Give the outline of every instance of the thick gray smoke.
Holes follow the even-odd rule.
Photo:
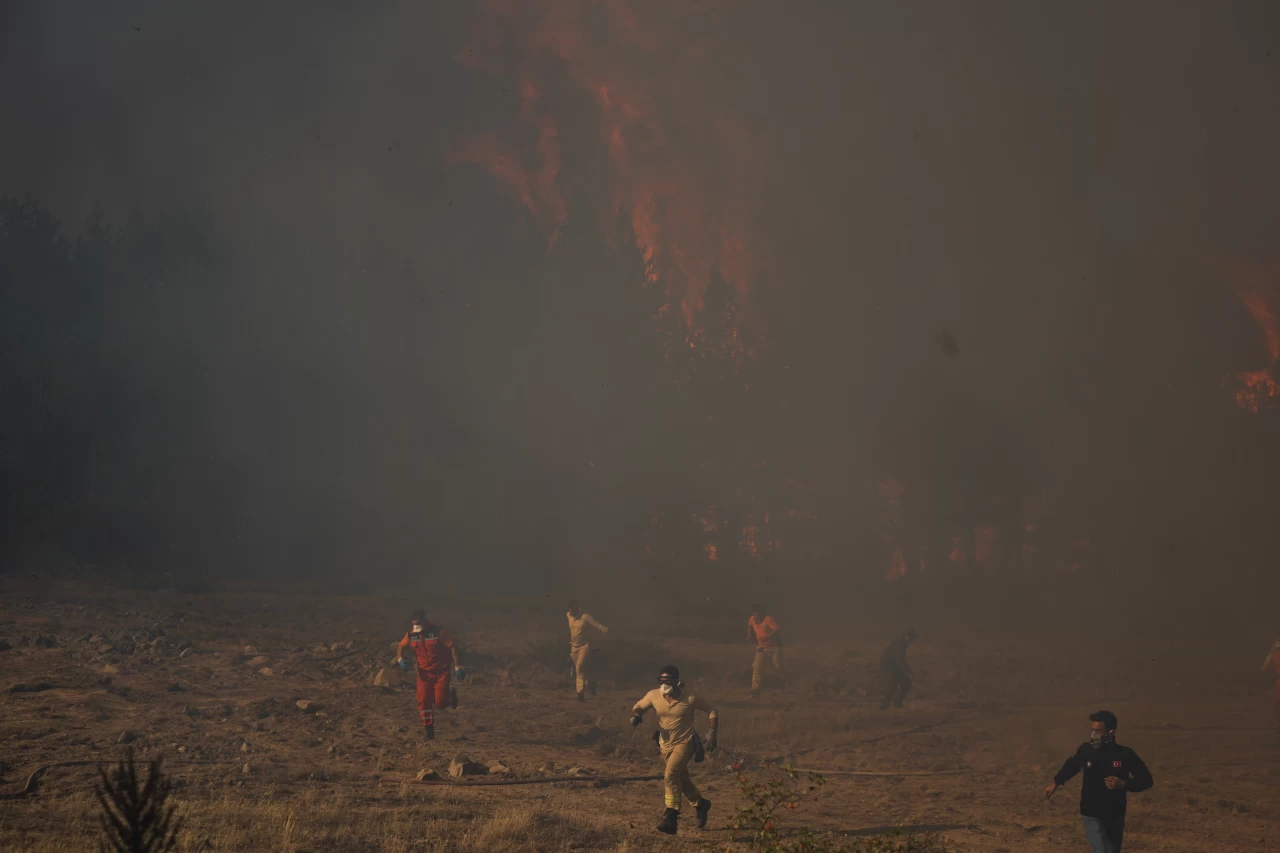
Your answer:
[[[582,35],[513,46],[509,4],[62,2],[8,4],[0,28],[0,196],[31,194],[77,239],[96,201],[120,229],[134,210],[160,230],[180,221],[204,253],[134,241],[111,281],[149,281],[137,265],[164,255],[153,286],[111,289],[41,314],[25,296],[41,285],[7,236],[9,333],[52,336],[51,318],[114,317],[109,338],[143,342],[96,389],[40,399],[42,417],[91,424],[65,433],[79,460],[55,475],[24,450],[35,416],[4,433],[10,507],[48,474],[113,531],[112,484],[136,477],[131,545],[76,544],[84,560],[123,564],[149,560],[189,574],[262,572],[385,582],[445,572],[527,588],[617,574],[657,559],[667,579],[795,572],[882,579],[885,558],[857,544],[875,532],[879,480],[901,479],[935,556],[954,531],[992,522],[1017,527],[1028,500],[1049,500],[1088,533],[1106,575],[1195,574],[1207,563],[1255,573],[1275,548],[1276,413],[1239,411],[1222,378],[1266,364],[1265,336],[1233,291],[1232,269],[1242,263],[1274,269],[1280,173],[1280,69],[1266,37],[1280,26],[1275,4],[887,4],[873,5],[742,3],[701,16],[664,4],[630,4],[635,21],[580,15],[574,2],[527,4],[546,32]],[[628,199],[645,176],[696,177],[700,212],[743,211],[755,267],[746,296],[713,279],[700,323],[714,325],[718,308],[737,305],[757,351],[739,367],[710,347],[681,347],[680,311],[655,321],[668,279],[646,287],[644,253],[625,208],[602,228],[619,187],[606,112],[631,95],[665,134],[634,135]],[[488,139],[541,181],[523,206],[501,164],[456,155],[473,139]],[[704,222],[679,220],[678,189],[657,209],[667,246],[702,247]],[[15,508],[5,529],[13,551],[69,547]],[[768,511],[780,549],[759,561],[737,547],[754,511]],[[698,517],[714,506],[731,534],[716,562],[707,561]],[[7,373],[10,390],[56,372],[43,365]],[[566,213],[553,246],[543,211],[562,197]],[[751,165],[732,173],[729,138],[747,140]],[[538,131],[554,124],[558,161],[552,175]],[[575,48],[619,44],[615,66]],[[161,416],[175,387],[183,389],[182,417]],[[160,362],[172,373],[135,381],[140,365]],[[696,31],[681,57],[643,45],[677,43]],[[95,435],[89,404],[117,431]],[[486,65],[466,59],[467,46],[487,45]],[[783,526],[789,511],[816,519]]]

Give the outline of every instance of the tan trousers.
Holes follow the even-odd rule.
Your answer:
[[[768,649],[764,648],[757,648],[753,662],[752,671],[752,690],[760,690],[765,663],[768,661],[779,675],[783,675],[781,659],[781,648]]]
[[[692,781],[688,766],[694,756],[694,748],[691,740],[676,746],[666,753],[666,763],[664,777],[665,808],[680,810],[682,793],[695,806],[701,799],[700,792]]]
[[[577,692],[582,693],[589,682],[588,665],[590,650],[590,645],[584,645],[575,651],[571,649],[571,657],[575,665],[576,681],[576,688]]]

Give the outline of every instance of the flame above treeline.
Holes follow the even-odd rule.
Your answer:
[[[1280,359],[1280,309],[1280,263],[1269,269],[1254,267],[1242,267],[1235,270],[1233,276],[1235,294],[1246,308],[1262,333],[1268,362],[1267,366],[1234,374],[1234,399],[1241,409],[1253,413],[1280,405],[1280,384],[1277,380],[1276,369]],[[1233,377],[1229,376],[1223,382],[1224,388]]]
[[[710,12],[667,0],[484,0],[478,3],[471,40],[457,54],[463,65],[512,84],[521,133],[482,132],[463,140],[453,155],[454,161],[482,167],[516,199],[553,248],[573,210],[591,207],[612,244],[625,239],[644,262],[644,282],[662,288],[663,304],[656,314],[666,328],[677,327],[681,345],[707,352],[724,352],[738,362],[763,343],[756,335],[747,340],[743,323],[762,264],[759,237],[752,231],[745,189],[753,184],[753,146],[750,134],[705,91],[700,81],[713,77],[712,44],[693,36],[689,20],[696,15],[702,25]],[[607,165],[605,185],[565,160],[569,133],[575,150],[594,150]],[[707,332],[708,289],[722,281],[731,295]]]

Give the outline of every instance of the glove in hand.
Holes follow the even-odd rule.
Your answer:
[[[464,682],[466,678],[466,669],[462,667],[458,667],[455,671],[455,675],[456,679],[460,682]]]
[[[633,727],[639,726],[643,720],[643,716],[640,714],[633,714],[630,719],[630,722]]]

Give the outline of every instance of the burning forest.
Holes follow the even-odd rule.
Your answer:
[[[814,851],[853,853],[1275,849],[1280,797],[1280,573],[1280,265],[1276,265],[1280,70],[1264,34],[1280,29],[1272,6],[1079,5],[678,3],[673,0],[497,0],[248,7],[18,3],[0,37],[0,280],[0,849],[37,852],[94,847],[119,850]]]

